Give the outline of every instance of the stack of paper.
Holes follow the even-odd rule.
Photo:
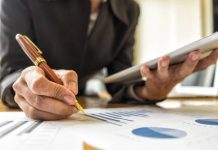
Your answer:
[[[100,149],[109,149],[118,150],[123,149],[128,150],[139,149],[176,149],[203,150],[208,149],[213,150],[218,150],[217,138],[218,140],[218,113],[212,113],[203,115],[198,113],[192,114],[178,112],[154,107],[143,107],[120,108],[112,109],[90,109],[86,110],[86,115],[82,114],[77,114],[65,120],[60,121],[40,122],[27,119],[23,113],[0,113],[0,144],[4,149],[17,150],[56,150],[60,149],[71,150],[80,150],[84,149],[84,143]]]

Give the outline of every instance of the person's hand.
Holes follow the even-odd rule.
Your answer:
[[[22,72],[20,77],[16,81],[13,85],[13,88],[15,92],[15,101],[19,106],[23,110],[27,117],[34,119],[43,120],[54,120],[63,119],[69,116],[78,111],[74,106],[76,100],[75,96],[78,92],[77,75],[74,71],[59,70],[54,72],[60,77],[64,85],[63,86],[50,81],[45,77],[43,70],[38,67],[29,67]]]
[[[158,62],[158,65],[157,70],[151,71],[148,66],[144,65],[141,69],[141,73],[142,77],[146,77],[147,79],[145,86],[135,87],[134,89],[136,93],[140,98],[145,99],[156,100],[160,100],[166,98],[168,94],[173,88],[176,84],[184,80],[186,77],[195,72],[204,70],[205,69],[209,66],[216,63],[218,58],[218,49],[214,50],[209,56],[201,60],[200,59],[201,55],[199,51],[195,51],[189,54],[187,58],[184,63],[175,65],[169,67],[170,62],[170,58],[166,56],[160,58]]]

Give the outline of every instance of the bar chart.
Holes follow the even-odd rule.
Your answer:
[[[181,150],[187,149],[194,150],[202,150],[206,149],[217,150],[217,142],[218,134],[217,130],[218,124],[218,117],[216,113],[209,115],[204,115],[194,114],[188,115],[179,113],[175,113],[175,111],[160,109],[156,107],[132,107],[128,108],[112,108],[108,109],[96,108],[85,110],[85,113],[77,113],[65,119],[57,121],[38,121],[25,118],[24,113],[2,113],[0,116],[0,138],[1,148],[7,147],[7,150],[56,150],[64,148],[66,150],[79,149],[84,142],[102,149],[150,149],[158,150],[161,149],[170,149],[175,148]],[[14,144],[10,144],[12,140]]]
[[[151,112],[150,111],[142,110],[137,110],[135,111],[116,111],[106,112],[94,113],[90,113],[86,114],[86,116],[100,120],[105,122],[119,126],[122,126],[129,123],[134,122],[134,119],[137,118],[146,118],[148,117],[147,113]]]

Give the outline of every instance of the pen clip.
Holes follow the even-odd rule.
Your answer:
[[[24,35],[23,37],[35,48],[38,53],[38,54],[42,55],[42,51],[31,41],[28,37]]]

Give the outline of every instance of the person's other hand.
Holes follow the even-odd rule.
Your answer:
[[[144,65],[141,69],[141,73],[142,77],[146,77],[147,79],[145,86],[137,87],[133,88],[138,96],[144,99],[156,100],[160,100],[166,98],[168,94],[173,88],[176,84],[182,81],[188,76],[193,73],[199,71],[206,69],[209,66],[216,63],[218,58],[218,49],[214,50],[209,56],[201,60],[200,59],[201,55],[199,51],[195,51],[189,54],[184,63],[175,65],[169,67],[170,62],[170,58],[166,56],[160,58],[158,62],[158,65],[157,70],[151,71],[148,66]]]
[[[75,96],[78,92],[77,75],[74,71],[60,70],[54,70],[56,74],[60,77],[64,85],[63,86],[50,81],[45,77],[43,70],[38,67],[33,66],[27,68],[22,72],[20,77],[16,81],[13,85],[13,88],[15,92],[15,101],[19,106],[23,110],[27,117],[34,119],[43,120],[54,120],[63,119],[69,116],[78,111],[74,106],[76,98]]]

